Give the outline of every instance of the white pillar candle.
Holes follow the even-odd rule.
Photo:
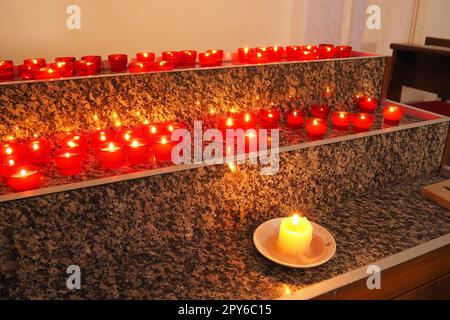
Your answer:
[[[312,233],[313,229],[311,224],[306,217],[300,217],[296,214],[293,216],[282,219],[279,231],[277,244],[279,249],[284,253],[290,255],[302,254],[309,248],[312,238]]]

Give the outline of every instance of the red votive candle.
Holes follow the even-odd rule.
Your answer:
[[[83,156],[85,156],[87,151],[88,143],[87,138],[84,136],[76,134],[70,133],[64,138],[60,141],[60,146],[64,149],[71,149],[78,152]]]
[[[196,62],[197,56],[197,51],[193,50],[184,50],[179,52],[180,60],[180,65],[184,67],[194,67]]]
[[[207,50],[206,53],[210,53],[216,60],[216,65],[221,65],[223,61],[224,51],[220,49],[209,49],[211,50]]]
[[[328,106],[320,104],[321,105],[315,105],[311,106],[310,111],[313,118],[317,118],[328,119],[328,114],[329,116],[330,109]]]
[[[316,46],[310,45],[306,45],[301,47],[298,54],[299,58],[299,60],[306,61],[311,60],[315,60],[319,59],[319,48]]]
[[[59,75],[62,77],[72,77],[74,72],[74,66],[72,62],[57,62],[50,64],[50,68],[59,72]]]
[[[23,150],[22,146],[21,144],[12,142],[13,143],[6,143],[1,145],[0,152],[0,158],[7,157],[11,157],[18,158],[20,157]]]
[[[181,60],[181,56],[180,56],[179,52],[175,51],[166,51],[162,52],[162,60],[170,62],[174,67],[176,67],[180,64]]]
[[[256,127],[257,121],[257,117],[252,114],[253,113],[248,112],[244,112],[244,113],[239,114],[237,121],[237,125],[239,128],[246,129],[251,129]]]
[[[107,169],[115,169],[120,167],[123,163],[123,152],[122,147],[120,142],[116,141],[111,141],[98,145],[97,156],[103,167]]]
[[[14,72],[4,72],[0,71],[0,82],[5,81],[10,81],[14,80]]]
[[[281,61],[284,53],[284,48],[279,46],[271,46],[267,48],[267,50],[268,60],[272,62],[277,62]]]
[[[10,175],[6,177],[6,182],[8,186],[12,189],[17,192],[35,189],[38,187],[42,176],[40,172],[38,167],[31,165],[24,166],[18,166]]]
[[[351,113],[349,112],[341,111],[337,111],[332,113],[331,117],[331,121],[334,128],[339,130],[343,130],[348,129],[351,123],[352,117]]]
[[[326,120],[319,118],[311,118],[307,120],[306,121],[305,127],[308,134],[311,138],[322,138],[326,133],[328,128]]]
[[[299,46],[292,45],[286,47],[286,56],[288,61],[294,61],[299,59],[299,54],[301,47]]]
[[[99,130],[90,135],[91,144],[96,148],[101,144],[115,140],[116,134],[113,130]]]
[[[91,62],[95,64],[96,72],[96,73],[100,73],[101,72],[102,64],[102,60],[101,56],[95,55],[87,55],[89,56],[85,56],[81,57],[81,60],[83,60]]]
[[[143,138],[135,138],[128,141],[127,141],[125,145],[125,149],[129,163],[135,165],[133,164],[138,164],[146,162],[149,158],[149,149],[150,145],[148,140]]]
[[[73,63],[77,60],[76,59],[75,57],[57,57],[56,59],[55,57],[55,62],[64,62]]]
[[[150,143],[154,143],[158,140],[161,135],[161,132],[165,130],[162,129],[162,125],[158,124],[145,124],[141,126],[141,133],[142,137],[146,138]]]
[[[267,63],[268,61],[267,52],[263,51],[259,51],[261,52],[255,52],[255,54],[249,57],[249,63],[254,64]]]
[[[34,77],[34,73],[40,69],[40,67],[36,64],[23,64],[18,66],[18,73],[19,77],[23,80],[32,80]]]
[[[3,177],[7,177],[13,173],[20,164],[21,166],[21,162],[17,157],[13,156],[6,156],[0,158],[0,176]]]
[[[393,106],[388,106],[383,109],[383,114],[384,120],[385,122],[396,123],[400,122],[403,116],[403,110],[401,107]]]
[[[320,44],[319,46],[319,50],[320,58],[323,59],[332,59],[334,58],[336,53],[336,49],[334,45],[330,44]]]
[[[61,175],[68,176],[77,175],[82,172],[82,165],[83,155],[79,153],[76,149],[66,148],[68,149],[60,149],[55,151],[55,155],[54,160],[61,174]]]
[[[137,62],[133,62],[129,63],[129,69],[130,73],[138,73],[147,72],[151,71],[153,67],[153,63],[151,62],[143,62],[135,61]]]
[[[186,129],[186,127],[183,123],[177,122],[168,122],[163,125],[162,128],[163,133],[166,133],[173,134],[171,133],[178,129]]]
[[[366,131],[370,129],[374,122],[374,117],[372,114],[364,113],[357,113],[352,116],[352,121],[354,129],[358,131]]]
[[[155,60],[155,54],[152,52],[139,52],[141,53],[136,53],[136,60],[139,62],[144,62],[153,64]]]
[[[49,162],[50,152],[50,144],[46,139],[42,138],[34,139],[29,141],[24,144],[25,159],[30,161],[36,165],[44,165]]]
[[[113,72],[122,72],[126,71],[128,60],[128,56],[125,54],[111,54],[109,55],[108,56],[108,60],[110,64],[111,70]]]
[[[238,127],[238,123],[237,119],[233,116],[228,116],[224,117],[218,117],[217,119],[218,123],[218,127],[221,132],[222,132],[224,139],[226,138],[226,130],[229,129],[235,129]]]
[[[120,132],[119,137],[120,141],[124,144],[132,140],[133,139],[139,138],[141,133],[140,131],[136,131],[129,129],[125,129]]]
[[[304,112],[300,110],[291,110],[287,112],[286,116],[286,120],[289,127],[294,128],[298,128],[302,126],[304,124],[306,116],[305,117],[305,112]]]
[[[374,98],[363,96],[358,99],[358,104],[361,111],[372,113],[375,111],[378,105],[378,100]]]
[[[78,60],[80,61],[76,61],[74,66],[75,72],[77,76],[89,76],[94,75],[98,73],[98,65],[92,60]]]
[[[249,48],[245,47],[246,48],[238,48],[237,56],[238,60],[238,62],[244,63],[248,62],[250,57],[253,55],[254,55],[255,51],[253,48]]]
[[[37,80],[43,80],[56,79],[61,77],[59,71],[50,67],[44,67],[34,72],[34,79]]]
[[[260,117],[262,126],[267,127],[265,128],[277,127],[278,125],[280,114],[279,110],[273,109],[262,109],[260,112]]]
[[[9,60],[0,60],[0,81],[12,81],[14,78],[14,66],[13,61]]]
[[[30,59],[27,59],[23,60],[24,65],[25,64],[32,65],[36,65],[40,68],[42,68],[46,66],[46,60],[43,58],[34,58]]]
[[[212,67],[217,65],[217,57],[212,54],[208,52],[201,52],[203,53],[199,53],[199,62],[201,67]]]
[[[152,71],[169,71],[174,69],[174,65],[169,61],[161,60],[163,61],[156,62],[153,66]]]
[[[336,58],[347,58],[351,56],[352,48],[351,46],[337,46],[336,49]]]
[[[170,161],[171,159],[171,153],[174,146],[176,146],[177,142],[173,142],[170,140],[170,136],[160,136],[160,137],[157,142],[153,145],[153,148],[155,155],[156,160],[163,161]]]

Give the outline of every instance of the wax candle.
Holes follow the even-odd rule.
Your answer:
[[[304,112],[300,110],[291,110],[287,112],[286,116],[286,120],[289,127],[293,128],[297,128],[301,127],[304,123],[305,119],[305,112]]]
[[[108,55],[108,60],[110,64],[111,70],[113,72],[122,72],[126,71],[126,69],[128,61],[128,56],[125,54],[112,54]]]
[[[40,68],[42,68],[46,66],[46,60],[43,58],[35,58],[31,59],[27,59],[23,60],[23,63],[26,64],[32,65],[36,65]]]
[[[133,62],[129,63],[129,69],[130,73],[138,73],[147,72],[151,71],[153,67],[153,63],[149,62],[143,62],[135,61],[137,62]]]
[[[87,56],[82,56],[81,59],[95,64],[95,73],[99,73],[101,72],[102,64],[102,60],[101,56],[95,55],[89,55]]]
[[[14,66],[13,61],[9,60],[0,60],[0,81],[12,81],[14,78]]]
[[[98,145],[97,150],[97,156],[103,167],[107,169],[115,169],[120,167],[123,163],[123,152],[122,147],[120,142],[116,141],[109,141]]]
[[[166,51],[162,52],[162,60],[170,62],[174,67],[176,67],[180,64],[181,60],[181,56],[180,56],[179,52],[175,51]]]
[[[21,156],[22,151],[23,147],[20,143],[10,142],[12,143],[6,143],[1,145],[0,152],[0,158],[5,157],[13,157],[17,158]]]
[[[268,61],[267,53],[265,52],[255,52],[255,54],[249,57],[249,61],[248,62],[252,64],[256,64],[267,63]]]
[[[360,110],[367,113],[371,113],[375,111],[378,105],[378,100],[374,98],[363,96],[358,98],[358,102]]]
[[[250,56],[254,55],[255,51],[253,48],[244,47],[246,48],[238,48],[238,61],[242,63],[245,63],[249,61]]]
[[[296,255],[305,253],[309,247],[311,243],[313,234],[313,228],[311,224],[306,217],[300,217],[296,214],[290,217],[283,218],[280,224],[279,232],[277,242],[277,246],[279,250],[283,253],[287,255]]]
[[[170,161],[171,159],[171,153],[173,148],[177,143],[178,142],[173,142],[171,141],[169,136],[160,136],[160,137],[153,146],[153,148],[155,155],[156,160],[161,161]]]
[[[134,165],[146,162],[149,158],[149,149],[150,145],[148,140],[143,138],[133,138],[125,143],[125,150],[127,157],[129,163]]]
[[[180,60],[180,65],[184,67],[194,67],[196,62],[197,56],[197,51],[193,50],[184,50],[179,52]]]
[[[89,76],[94,75],[98,73],[98,65],[92,60],[79,60],[75,62],[74,69],[77,76]]]
[[[169,134],[173,134],[171,133],[178,129],[186,129],[186,127],[183,123],[179,122],[168,122],[163,125],[165,126],[162,126],[163,132],[163,134],[167,133]]]
[[[352,48],[351,46],[337,46],[336,49],[336,57],[339,58],[347,58],[351,56]]]
[[[374,117],[372,114],[364,113],[357,113],[352,116],[352,121],[354,129],[358,131],[364,131],[369,130],[371,126],[372,126],[374,121]]]
[[[327,119],[330,111],[330,109],[328,106],[321,104],[317,105],[313,105],[310,107],[310,111],[313,118],[318,118]]]
[[[163,61],[156,62],[153,66],[152,70],[155,71],[167,71],[172,70],[174,69],[174,65],[169,61],[161,60]]]
[[[119,140],[124,144],[132,140],[133,139],[140,138],[141,132],[137,130],[136,131],[131,129],[125,129],[121,131],[119,135]]]
[[[244,129],[248,129],[255,128],[257,123],[257,117],[251,113],[249,112],[245,112],[240,114],[239,115],[237,121],[237,126]]]
[[[203,53],[199,53],[199,62],[201,67],[212,67],[217,65],[217,57],[212,54],[208,52],[201,52]]]
[[[48,141],[44,138],[36,138],[25,142],[24,146],[25,158],[32,162],[33,164],[38,165],[44,165],[49,162],[50,152],[50,145]]]
[[[152,52],[139,52],[141,53],[136,53],[136,60],[139,62],[144,62],[148,63],[153,64],[155,60],[155,54]]]
[[[55,151],[55,155],[54,160],[56,165],[60,171],[61,175],[68,176],[77,175],[82,172],[82,165],[83,155],[79,153],[76,149],[67,148],[65,149],[60,149]]]
[[[388,106],[383,109],[383,113],[384,121],[387,122],[393,123],[397,123],[402,119],[403,115],[403,110],[401,107],[393,106]]]
[[[35,64],[23,64],[18,66],[18,73],[19,77],[23,80],[32,80],[34,77],[35,72],[39,70],[40,69],[39,65]]]
[[[299,59],[300,46],[287,46],[286,49],[286,58],[290,61],[294,61]]]
[[[273,62],[277,62],[281,61],[284,53],[284,48],[279,46],[271,46],[267,48],[268,58],[269,61]]]
[[[85,155],[87,151],[88,145],[87,137],[82,135],[80,135],[73,133],[69,133],[60,141],[59,145],[64,149],[71,149],[78,152],[83,156]]]
[[[9,81],[13,81],[14,79],[14,72],[4,72],[0,71],[0,82]]]
[[[320,44],[319,46],[319,50],[320,58],[323,59],[331,59],[335,57],[336,49],[334,45],[330,44]]]
[[[14,171],[10,175],[6,177],[6,182],[8,186],[12,189],[17,192],[29,190],[34,189],[38,187],[42,176],[40,172],[38,167],[31,165],[26,165],[24,166],[20,166],[16,167]]]
[[[92,133],[90,137],[91,143],[94,147],[95,148],[96,148],[101,144],[115,140],[116,136],[116,132],[113,130],[99,130],[93,133]]]
[[[76,59],[75,57],[59,57],[55,58],[55,63],[60,62],[75,63]]]
[[[220,129],[225,139],[226,135],[226,130],[229,129],[233,129],[233,130],[237,128],[238,122],[234,115],[230,115],[226,117],[219,117],[217,118],[219,131]]]
[[[308,60],[315,60],[319,59],[319,49],[317,46],[309,45],[304,45],[306,46],[301,46],[301,47],[298,54],[299,58],[299,60],[307,61]]]
[[[60,77],[72,77],[74,72],[74,67],[73,63],[69,62],[56,62],[51,64],[50,63],[50,68],[57,71],[59,73]]]
[[[39,80],[45,80],[56,79],[61,77],[59,71],[50,67],[43,67],[38,70],[34,72],[34,79]]]
[[[311,118],[307,120],[306,121],[305,128],[310,138],[322,138],[326,133],[328,129],[327,122],[326,120],[319,118]]]
[[[351,124],[352,116],[350,112],[340,111],[335,111],[337,112],[333,112],[331,116],[331,120],[333,127],[339,130],[343,130],[348,129],[349,125]]]
[[[208,53],[213,57],[214,57],[216,61],[216,65],[221,65],[223,61],[224,51],[220,49],[211,49],[206,51],[206,53]]]
[[[260,117],[262,126],[267,127],[265,128],[272,127],[277,127],[278,125],[280,114],[279,110],[275,109],[264,109],[260,110]]]
[[[16,169],[18,166],[22,164],[22,161],[18,158],[14,156],[6,156],[4,157],[0,157],[0,176],[5,178],[12,174]]]
[[[162,129],[163,125],[159,124],[145,124],[141,126],[141,133],[142,137],[146,138],[150,143],[154,143],[160,138],[161,134],[164,130]]]

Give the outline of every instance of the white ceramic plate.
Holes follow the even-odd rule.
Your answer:
[[[296,268],[309,268],[318,266],[323,264],[330,260],[334,255],[336,251],[336,243],[334,238],[328,230],[321,226],[313,222],[311,222],[313,229],[313,236],[310,247],[304,254],[291,256],[281,253],[277,248],[277,241],[280,223],[283,218],[276,218],[265,222],[258,226],[254,233],[253,238],[254,245],[261,254],[268,259],[278,264],[289,267]]]

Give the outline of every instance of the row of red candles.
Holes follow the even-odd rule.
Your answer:
[[[137,129],[111,130],[103,130],[97,131],[90,135],[90,144],[94,148],[97,158],[105,169],[116,169],[125,163],[125,159],[132,165],[144,163],[150,159],[150,149],[152,149],[156,160],[168,162],[171,158],[171,152],[177,142],[171,141],[171,132],[178,128],[186,128],[182,123],[167,123],[156,125],[143,125]],[[0,151],[0,175],[4,177],[8,185],[15,191],[22,191],[37,188],[41,179],[40,166],[47,165],[50,159],[51,150],[49,141],[43,138],[36,138],[22,143],[10,142],[2,145]],[[74,134],[69,134],[59,142],[59,147],[54,153],[54,160],[62,175],[76,175],[82,173],[82,164],[86,156],[89,143],[86,136]],[[309,136],[313,139],[321,139],[328,132],[328,120],[330,109],[327,105],[315,105],[310,108],[311,118],[307,119],[305,113],[300,110],[290,110],[286,115],[287,125],[293,128],[300,128],[304,125]],[[252,129],[256,127],[258,119],[263,127],[268,128],[277,127],[280,119],[280,111],[275,109],[264,109],[259,112],[259,116],[249,113],[232,114],[216,119],[218,128],[223,131],[227,129]],[[378,104],[371,98],[369,108],[366,100],[360,100],[361,112],[354,114],[344,111],[336,111],[331,114],[331,123],[336,130],[347,130],[352,123],[356,131],[367,131],[373,125],[374,117],[372,113]],[[398,123],[403,115],[402,108],[395,106],[388,106],[383,109],[384,122]],[[250,139],[258,137],[250,132],[245,135],[246,152],[249,151]]]
[[[252,48],[238,48],[237,55],[237,61],[241,63],[257,64],[282,61],[284,59],[291,61],[343,58],[350,57],[352,48],[348,46],[335,46],[331,44],[322,44],[318,46],[309,45],[305,46],[289,46],[285,47],[275,46]],[[25,59],[22,65],[18,65],[18,75],[23,80],[33,80],[54,79],[75,76],[86,76],[100,74],[102,67],[102,57],[97,55],[83,56],[79,61],[74,57],[57,57],[53,63],[48,64],[44,58]],[[128,58],[127,54],[113,54],[107,56],[112,72],[125,72],[128,66],[130,72],[135,73],[155,71],[166,71],[181,67],[195,67],[197,59],[197,50],[183,50],[181,51],[163,51],[160,59],[155,62],[155,53],[151,52],[136,53],[136,59],[128,64]],[[200,67],[210,67],[222,65],[225,51],[218,49],[212,49],[198,54]],[[14,63],[10,60],[0,60],[0,81],[10,81],[14,79]]]

